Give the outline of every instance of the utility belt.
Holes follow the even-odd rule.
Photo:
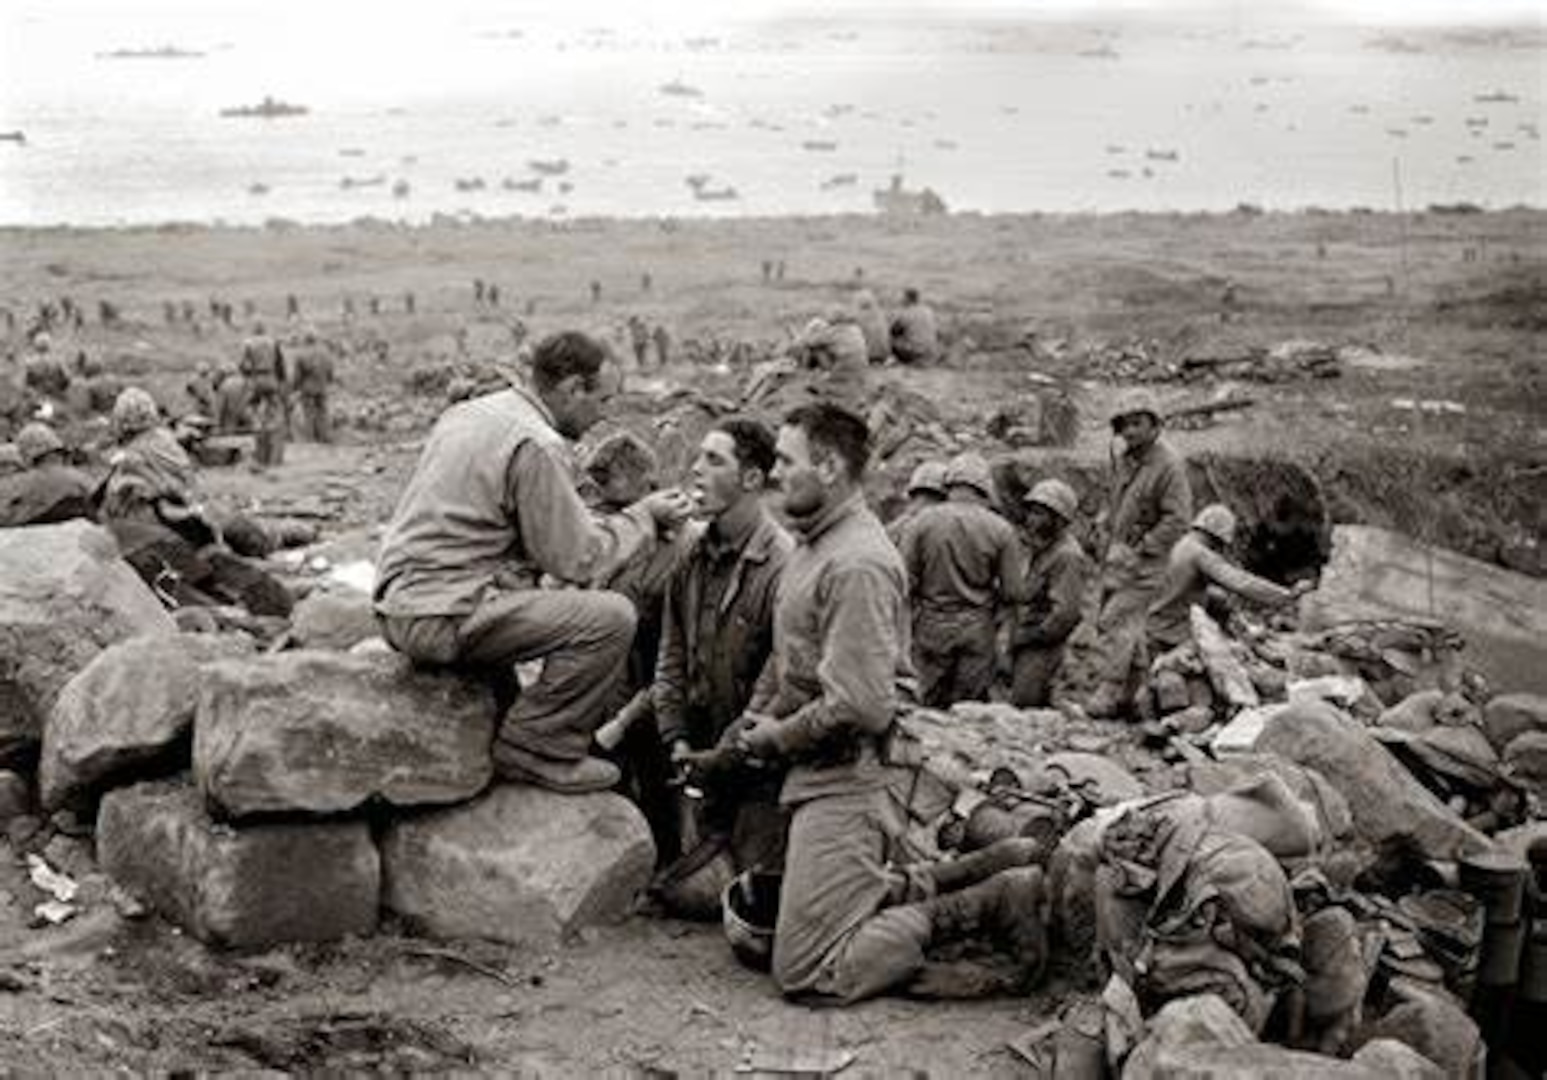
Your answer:
[[[817,768],[831,768],[852,766],[870,761],[886,767],[901,768],[916,768],[922,765],[924,758],[921,742],[900,724],[894,720],[881,735],[851,731],[837,733],[816,747],[796,759],[796,763]]]

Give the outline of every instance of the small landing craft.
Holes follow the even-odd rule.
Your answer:
[[[227,118],[253,118],[270,119],[308,115],[309,109],[305,106],[281,101],[266,95],[257,105],[228,107],[220,110],[219,116]]]

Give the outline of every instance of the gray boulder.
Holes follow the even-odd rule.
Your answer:
[[[175,633],[175,623],[152,592],[121,557],[111,533],[87,521],[74,520],[65,523],[0,530],[0,761],[37,747],[46,720],[64,686],[105,647],[137,634]]]
[[[356,656],[320,651],[299,651],[211,664],[206,672],[195,723],[193,770],[198,785],[218,814],[232,819],[287,812],[336,813],[353,810],[376,798],[400,807],[467,801],[486,787],[493,773],[490,753],[495,721],[492,697],[485,687],[453,675],[423,671],[399,656]]]
[[[638,893],[646,887],[656,858],[652,837],[642,815],[629,801],[615,794],[562,795],[523,785],[500,785],[468,805],[412,815],[392,822],[382,839],[386,906],[432,936],[449,939],[482,938],[508,942],[553,942],[587,925],[617,921],[628,914]]]
[[[1547,696],[1529,693],[1513,693],[1493,697],[1483,709],[1483,728],[1492,746],[1501,752],[1519,735],[1532,731],[1547,731]]]
[[[1488,839],[1438,800],[1357,722],[1323,700],[1295,700],[1271,718],[1255,743],[1257,751],[1278,754],[1322,774],[1347,800],[1357,836],[1378,847],[1390,843],[1413,842],[1428,858],[1452,860],[1460,854],[1484,850],[1490,845]]]
[[[168,634],[130,638],[101,652],[65,686],[50,713],[44,729],[39,767],[40,800],[48,811],[88,798],[103,787],[146,767],[187,768],[189,738],[205,665],[215,660],[240,656],[252,652],[252,640],[240,635]]]
[[[1529,731],[1519,735],[1510,742],[1504,752],[1504,760],[1508,771],[1516,781],[1536,794],[1539,799],[1547,800],[1547,731]]]
[[[1170,1060],[1186,1056],[1187,1051],[1210,1047],[1223,1048],[1248,1046],[1256,1042],[1255,1036],[1244,1020],[1222,999],[1215,995],[1207,994],[1173,1000],[1162,1007],[1146,1024],[1146,1036],[1125,1062],[1121,1080],[1153,1080]]]
[[[359,643],[376,636],[379,632],[370,597],[362,593],[346,592],[314,592],[298,603],[291,614],[291,634],[302,647],[346,652]]]
[[[267,824],[235,829],[210,820],[197,791],[187,784],[157,782],[116,789],[101,799],[96,836],[98,860],[103,870],[123,888],[144,900],[150,907],[207,944],[259,949],[291,941],[321,941],[372,933],[377,925],[380,888],[380,861],[367,823]]]
[[[1446,1080],[1446,1073],[1436,1064],[1423,1056],[1406,1044],[1390,1039],[1375,1039],[1364,1046],[1351,1058],[1354,1063],[1376,1071],[1380,1075],[1391,1080]]]

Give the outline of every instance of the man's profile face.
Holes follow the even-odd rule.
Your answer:
[[[823,474],[827,471],[822,464],[813,459],[810,441],[803,428],[784,424],[778,434],[775,450],[775,463],[771,479],[782,495],[785,512],[792,516],[807,516],[815,513],[825,506],[828,490],[828,480]]]
[[[749,489],[748,484],[755,477],[745,477],[738,458],[734,438],[725,431],[710,431],[704,437],[691,467],[692,491],[700,515],[709,519],[716,518],[735,505]]]
[[[557,431],[571,439],[579,439],[602,418],[609,403],[621,388],[621,374],[612,364],[605,364],[590,381],[576,374],[560,382],[549,404],[554,415]]]

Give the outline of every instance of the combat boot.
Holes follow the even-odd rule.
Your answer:
[[[1006,947],[1027,985],[1040,979],[1048,954],[1048,899],[1042,869],[1035,867],[1018,867],[1000,872],[987,880],[957,891],[938,896],[925,903],[931,922],[931,944],[967,938],[987,940]]]
[[[1035,839],[1011,837],[999,840],[979,850],[948,861],[942,861],[933,865],[930,871],[934,879],[937,894],[952,892],[986,881],[1004,870],[1031,865],[1046,853]]]

